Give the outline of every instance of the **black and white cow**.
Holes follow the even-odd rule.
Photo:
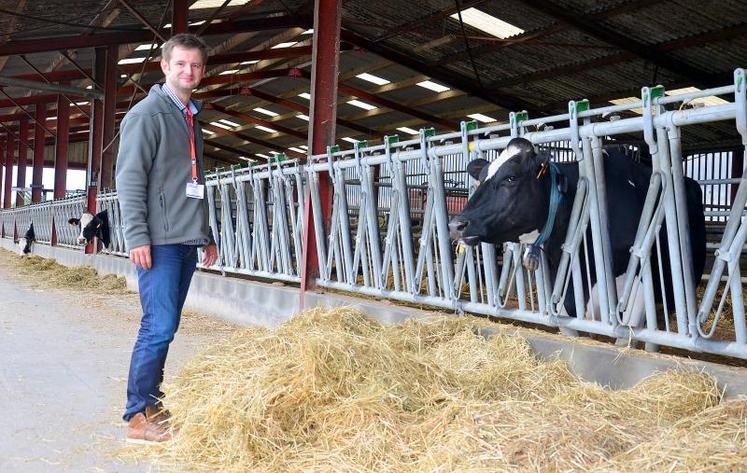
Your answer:
[[[110,241],[110,230],[107,210],[105,210],[94,215],[88,212],[84,212],[80,218],[72,218],[68,220],[69,224],[80,229],[80,233],[77,239],[78,244],[87,244],[91,242],[94,236],[98,238],[103,243],[104,247],[109,247]]]
[[[20,238],[18,244],[23,254],[27,255],[31,253],[33,244],[36,240],[35,241],[35,236],[34,227],[32,222],[27,229],[22,238]]]
[[[482,242],[497,244],[508,242],[533,243],[544,227],[548,218],[551,194],[551,172],[547,172],[550,154],[537,152],[531,142],[521,137],[510,140],[506,149],[491,163],[481,159],[470,162],[467,171],[481,183],[460,213],[449,222],[451,238],[472,245]],[[622,286],[622,276],[626,270],[652,173],[651,169],[630,159],[619,151],[610,150],[604,158],[604,170],[608,207],[608,226],[612,252],[612,267],[618,288]],[[578,163],[555,163],[556,182],[563,190],[552,230],[543,246],[552,279],[556,275],[562,253],[561,248],[565,238],[579,178]],[[685,178],[685,182],[695,284],[699,282],[704,269],[706,238],[701,188],[693,179]],[[671,278],[665,275],[670,271],[667,246],[663,245],[662,256],[666,296],[669,301],[672,297]],[[563,304],[568,315],[577,316],[572,281]],[[660,294],[658,270],[654,267],[655,294]],[[594,265],[590,265],[591,286],[596,284]],[[587,284],[584,284],[584,308],[589,300]],[[638,298],[636,311],[642,312],[642,301]],[[661,241],[666,242],[665,229],[660,232]],[[590,227],[587,231],[587,240],[591,246]],[[583,253],[580,260],[585,264]]]

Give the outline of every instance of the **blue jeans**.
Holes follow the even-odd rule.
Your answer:
[[[172,244],[173,245],[153,245],[151,249],[152,267],[148,270],[137,268],[139,291],[143,314],[136,342],[133,349],[130,366],[127,390],[127,406],[123,417],[126,422],[134,415],[143,411],[147,405],[155,405],[163,395],[160,389],[163,378],[163,372],[169,346],[178,328],[183,307],[197,262],[197,247],[192,245]]]

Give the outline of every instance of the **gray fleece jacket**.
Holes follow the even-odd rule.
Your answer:
[[[120,142],[116,168],[116,184],[124,227],[126,246],[130,249],[148,244],[156,245],[181,243],[198,240],[210,240],[207,194],[203,200],[186,197],[186,184],[192,181],[188,128],[184,116],[177,106],[158,84],[152,87],[147,97],[134,106],[123,119],[120,128]],[[203,141],[201,128],[195,119],[195,140],[198,165],[198,183],[205,184],[202,166]],[[202,104],[195,101],[199,111]]]

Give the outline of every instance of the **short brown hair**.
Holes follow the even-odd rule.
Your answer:
[[[207,63],[208,55],[208,49],[206,43],[199,37],[190,33],[180,33],[173,36],[162,45],[162,57],[168,62],[170,59],[173,48],[177,46],[187,49],[199,49],[203,59],[203,64]]]

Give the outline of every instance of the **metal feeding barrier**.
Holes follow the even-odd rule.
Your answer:
[[[745,324],[742,268],[745,260],[747,177],[743,169],[734,169],[736,153],[720,151],[682,156],[682,137],[699,125],[734,122],[742,143],[741,156],[747,143],[747,103],[744,70],[737,68],[730,86],[670,96],[660,87],[643,87],[640,102],[591,109],[587,101],[570,101],[568,113],[532,120],[524,113],[511,113],[507,124],[479,128],[475,122],[463,122],[460,131],[438,135],[426,128],[411,140],[388,135],[378,146],[359,141],[350,151],[335,146],[303,163],[277,156],[271,163],[216,171],[206,179],[211,231],[219,247],[218,268],[226,275],[239,274],[289,282],[300,282],[304,225],[314,225],[320,286],[412,303],[556,327],[568,334],[592,333],[630,342],[640,341],[653,350],[660,346],[747,359],[747,328]],[[475,188],[465,170],[468,162],[477,157],[491,160],[518,135],[551,152],[555,160],[579,162],[579,178],[559,265],[553,278],[544,257],[534,272],[522,267],[523,244],[466,246],[450,241],[448,218],[459,212]],[[633,160],[645,150],[651,158],[652,177],[637,230],[626,272],[616,279],[612,270],[607,190],[604,183],[604,146],[630,139],[630,135],[641,137],[644,147],[626,147]],[[7,239],[33,218],[39,242],[51,242],[53,221],[57,244],[79,247],[66,220],[86,204],[82,197],[0,211],[3,235]],[[703,191],[706,222],[713,231],[708,247],[707,280],[695,285],[685,193],[685,174],[699,181]],[[111,254],[125,256],[123,225],[115,191],[98,195],[99,210],[108,210],[112,235]],[[319,180],[329,178],[332,190],[331,216],[324,222]],[[682,105],[710,96],[721,97],[720,103],[688,109]],[[573,291],[577,316],[568,316],[562,305],[569,291]],[[303,221],[305,199],[313,209],[313,221]],[[668,267],[661,262],[664,249],[669,255]],[[663,289],[665,280],[671,281],[671,295]],[[594,288],[590,284],[592,272],[598,276]]]

